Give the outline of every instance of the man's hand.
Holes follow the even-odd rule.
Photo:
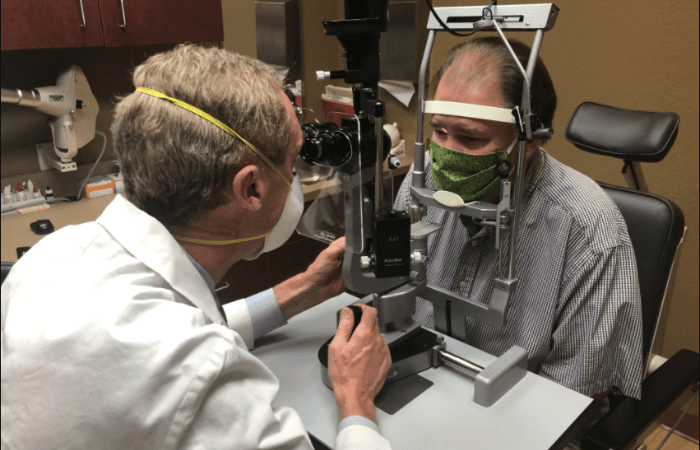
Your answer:
[[[365,305],[359,305],[363,310],[362,319],[353,333],[354,319],[353,314],[349,308],[343,308],[337,332],[329,347],[328,358],[328,371],[337,401],[339,412],[339,421],[346,417],[353,415],[359,415],[368,418],[376,423],[376,415],[374,403],[374,399],[382,387],[392,362],[388,347],[381,336],[378,325],[376,309]]]
[[[333,242],[323,251],[319,255],[313,263],[309,267],[306,272],[307,277],[317,291],[316,293],[321,299],[321,301],[334,297],[340,294],[344,291],[344,284],[342,276],[342,270],[345,247],[345,237],[341,237]]]
[[[332,243],[320,253],[314,262],[308,267],[306,271],[278,285],[273,288],[285,318],[289,319],[295,315],[326,300],[342,293],[344,289],[344,283],[342,277],[342,269],[345,246],[345,238],[341,237]]]

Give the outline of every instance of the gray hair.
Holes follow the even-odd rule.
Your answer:
[[[435,88],[450,67],[465,54],[483,56],[477,59],[477,66],[464,71],[467,78],[462,81],[472,84],[487,82],[485,78],[497,75],[500,85],[505,108],[512,108],[521,104],[523,84],[524,79],[513,58],[499,36],[478,38],[469,40],[452,48],[446,57],[441,68],[436,75],[434,81]],[[538,55],[531,86],[531,107],[533,112],[538,115],[545,127],[551,127],[557,104],[557,97],[552,80],[544,63]],[[519,41],[510,39],[508,41],[523,67],[527,67],[528,60],[531,50],[529,46]]]
[[[120,99],[115,109],[112,127],[115,153],[121,166],[127,198],[138,207],[167,226],[188,226],[208,212],[225,203],[227,190],[233,177],[242,166],[255,158],[246,145],[207,120],[168,101],[142,93],[132,93]],[[194,106],[218,119],[249,141],[276,164],[281,165],[285,158],[292,126],[279,92],[283,84],[272,68],[258,60],[217,48],[206,48],[194,45],[180,45],[174,49],[151,57],[135,69],[133,77],[134,86],[149,88]]]

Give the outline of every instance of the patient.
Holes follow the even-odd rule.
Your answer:
[[[540,147],[541,141],[528,141],[516,264],[517,287],[511,299],[504,328],[496,329],[470,318],[465,322],[467,343],[498,357],[515,344],[528,350],[529,370],[586,395],[593,396],[615,387],[628,396],[640,398],[642,374],[642,330],[640,297],[635,257],[624,219],[613,202],[594,181],[557,161]],[[454,183],[455,179],[493,166],[500,155],[514,165],[517,151],[508,152],[516,138],[516,126],[507,123],[436,114],[429,120],[434,132],[425,164],[426,186],[436,190],[448,190],[460,195],[466,201],[478,199],[494,203],[498,201],[497,176],[489,174],[488,179],[473,177]],[[442,230],[430,236],[427,275],[429,283],[485,303],[489,301],[498,271],[498,252],[494,248],[494,227],[477,225],[469,218],[429,206],[425,220],[443,225]],[[523,77],[500,37],[472,39],[454,48],[447,56],[437,76],[435,100],[511,108],[521,103]],[[546,127],[551,127],[557,101],[552,81],[543,62],[538,59],[532,83],[532,109]],[[433,303],[418,297],[415,318],[425,326],[434,327]],[[399,211],[409,208],[411,177],[409,172],[399,191],[395,206]],[[526,44],[510,40],[511,45],[525,68],[531,50]],[[511,237],[506,232],[506,247]]]

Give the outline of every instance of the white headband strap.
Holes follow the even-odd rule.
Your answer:
[[[488,120],[509,123],[515,123],[515,118],[512,114],[512,110],[503,108],[454,102],[442,101],[424,101],[424,112],[432,114],[440,114],[478,119]]]

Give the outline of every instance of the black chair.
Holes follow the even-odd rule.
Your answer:
[[[620,449],[629,444],[671,405],[673,401],[689,387],[698,382],[700,360],[697,353],[686,349],[681,350],[655,370],[657,362],[665,360],[654,354],[654,341],[665,298],[668,292],[673,273],[674,262],[685,232],[684,216],[681,210],[670,200],[648,193],[639,162],[657,162],[663,159],[675,141],[678,131],[679,117],[675,114],[625,110],[586,101],[577,108],[567,126],[566,138],[581,150],[624,159],[623,173],[632,189],[599,183],[617,205],[626,221],[635,252],[640,282],[643,328],[643,350],[645,369],[641,401],[614,392],[609,395],[610,411],[580,436],[580,446],[585,450]]]
[[[5,279],[9,273],[14,263],[10,262],[1,262],[1,280],[3,284],[5,280]]]

